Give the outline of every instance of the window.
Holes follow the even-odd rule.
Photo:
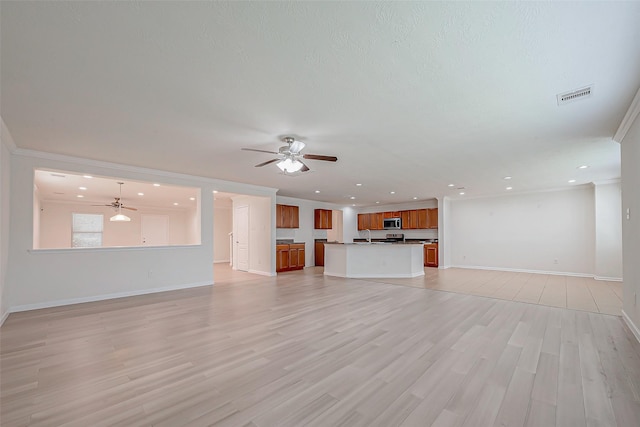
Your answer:
[[[83,247],[102,247],[103,227],[103,214],[90,214],[72,213],[72,247],[76,248]]]

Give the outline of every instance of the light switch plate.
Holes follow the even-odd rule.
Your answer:
[[[630,208],[627,208],[626,211],[626,219],[629,220],[630,220]]]

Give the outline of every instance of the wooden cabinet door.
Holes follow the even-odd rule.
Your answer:
[[[290,218],[289,220],[290,228],[299,228],[299,207],[297,206],[290,206]]]
[[[289,245],[276,245],[276,271],[278,272],[285,271],[289,269]]]
[[[438,208],[431,208],[433,209],[428,209],[427,218],[427,228],[432,229],[437,229],[438,227]]]
[[[297,267],[300,268],[304,268],[306,261],[305,256],[306,258],[305,249],[298,249],[298,256]]]
[[[332,229],[332,211],[323,209],[314,209],[314,229]]]
[[[380,213],[373,213],[369,214],[370,226],[370,230],[383,230],[384,228],[383,218],[383,213],[379,212]]]
[[[358,230],[363,230],[370,229],[370,215],[368,214],[358,214]]]
[[[283,205],[277,204],[276,205],[276,228],[284,228],[283,207]]]
[[[315,242],[314,249],[314,265],[317,266],[324,266],[324,242]]]
[[[417,212],[417,228],[420,229],[425,229],[429,228],[428,217],[428,209],[418,209]]]
[[[299,249],[290,247],[289,252],[289,266],[288,264],[289,269],[296,269],[298,266],[298,250]]]
[[[403,229],[409,229],[409,211],[401,211],[400,214],[401,222],[402,220],[401,227]]]
[[[424,246],[424,265],[430,267],[438,267],[438,244],[429,244]]]

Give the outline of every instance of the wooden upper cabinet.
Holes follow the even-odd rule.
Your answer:
[[[384,228],[384,216],[382,212],[377,212],[379,213],[373,213],[369,214],[370,229],[373,230],[383,230]]]
[[[417,210],[407,210],[405,211],[401,211],[402,229],[418,229],[418,217]]]
[[[284,205],[276,204],[276,228],[299,228],[299,207],[297,206]]]
[[[383,218],[400,218],[401,216],[400,212],[398,211],[392,211],[388,212],[384,212],[383,214]]]
[[[417,212],[417,228],[420,229],[425,229],[429,228],[428,225],[428,209],[418,209]]]
[[[427,209],[427,227],[425,228],[433,229],[437,229],[438,227],[438,208]]]
[[[332,211],[324,209],[314,209],[314,229],[332,229]]]
[[[358,214],[358,230],[363,230],[370,229],[370,216],[367,212],[367,214]]]

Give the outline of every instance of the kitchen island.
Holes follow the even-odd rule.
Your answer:
[[[399,244],[383,243],[326,243],[325,248],[325,262],[324,271],[325,275],[349,278],[409,278],[424,275],[423,254],[423,244],[397,243]]]

